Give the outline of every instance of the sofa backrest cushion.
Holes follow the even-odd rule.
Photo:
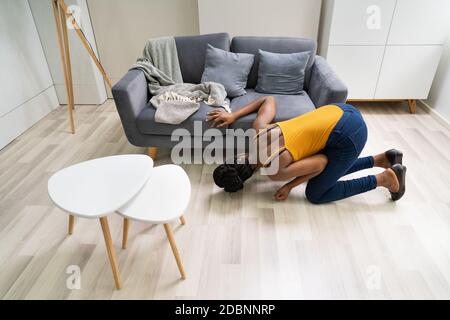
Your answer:
[[[200,83],[202,75],[204,70],[207,45],[209,44],[216,48],[218,48],[226,51],[230,51],[230,38],[228,33],[218,33],[214,34],[210,34],[194,36],[185,36],[175,37],[179,62],[184,83]]]
[[[234,53],[216,48],[208,44],[204,71],[200,82],[216,82],[223,85],[227,93],[228,97],[232,98],[246,94],[245,90],[248,78],[248,75],[253,64],[254,59],[254,55],[243,53]]]
[[[317,46],[316,41],[310,39],[283,37],[244,37],[240,36],[238,37],[234,37],[231,43],[231,51],[237,53],[249,53],[255,55],[254,63],[249,75],[247,85],[248,88],[255,88],[257,82],[258,76],[259,56],[258,51],[259,49],[270,52],[277,53],[292,53],[309,51],[311,53],[305,70],[305,78],[304,87],[307,89],[316,52]]]

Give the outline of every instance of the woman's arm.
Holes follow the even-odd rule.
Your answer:
[[[274,97],[270,96],[265,96],[248,104],[236,111],[229,113],[223,110],[215,110],[208,113],[207,121],[213,121],[211,127],[222,127],[230,124],[234,122],[238,119],[242,117],[251,113],[258,112],[258,114],[253,126],[256,129],[261,129],[266,127],[273,119],[275,115],[276,109],[276,102]]]
[[[282,186],[280,189],[278,189],[274,196],[276,200],[285,200],[288,198],[290,191],[294,188],[307,181],[321,173],[322,172],[317,172],[304,176],[297,177],[291,181]]]
[[[322,154],[317,154],[310,156],[294,162],[285,167],[280,167],[277,173],[269,176],[270,180],[280,181],[284,181],[293,179],[299,177],[309,176],[312,174],[318,174],[322,172],[326,166],[328,161],[327,157]]]
[[[291,190],[301,184],[320,174],[325,168],[327,164],[327,156],[320,154],[318,154],[295,162],[280,172],[276,175],[274,180],[286,180],[289,175],[297,175],[294,179],[287,183],[278,190],[275,194],[275,199],[280,200],[286,200]]]

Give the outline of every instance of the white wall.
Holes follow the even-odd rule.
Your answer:
[[[105,86],[101,75],[80,40],[75,31],[68,29],[69,43],[72,67],[72,74],[74,90],[75,104],[102,104],[107,98]],[[60,103],[67,104],[67,99],[60,53],[58,45],[55,21],[52,8],[51,0],[28,0],[42,43]],[[80,21],[82,29],[95,52],[97,50],[94,35],[86,2],[86,0],[65,0],[66,5],[77,5],[80,10]]]
[[[280,36],[303,37],[317,39],[320,16],[321,0],[198,0],[200,28],[200,33],[228,32],[232,36],[238,35],[251,36]]]
[[[153,37],[185,35],[194,35],[199,33],[197,0],[87,0],[102,63],[115,84],[128,70],[131,65],[140,57],[146,40]]]
[[[449,30],[446,44],[437,71],[429,96],[429,97],[425,102],[431,107],[443,118],[450,124],[450,26]]]
[[[52,80],[28,2],[24,0],[0,0],[0,95],[1,99],[0,106],[0,149],[6,145],[44,116],[59,105],[57,99]]]
[[[102,63],[112,79],[113,84],[118,81],[141,54],[146,40],[153,37],[190,35],[220,32],[228,32],[231,36],[238,35],[261,35],[307,37],[317,39],[320,12],[321,0],[168,0],[88,0],[88,5]]]

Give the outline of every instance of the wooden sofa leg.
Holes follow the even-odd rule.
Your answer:
[[[149,147],[147,151],[148,155],[154,160],[156,160],[158,149],[155,147]]]
[[[415,114],[416,112],[416,100],[408,100],[409,110],[411,114]]]

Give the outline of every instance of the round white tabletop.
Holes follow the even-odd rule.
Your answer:
[[[115,211],[125,204],[138,193],[147,181],[151,173],[153,166],[153,161],[148,155],[130,154],[105,157],[79,163],[56,172],[48,181],[48,192],[50,197],[56,205],[70,214],[75,216],[79,216],[85,218],[96,218],[104,216]]]
[[[189,203],[191,191],[191,186],[190,181],[185,171],[180,166],[170,164],[154,167],[147,182],[135,197],[122,207],[116,211],[125,217],[135,220],[159,224],[167,223],[179,217],[183,214]]]

